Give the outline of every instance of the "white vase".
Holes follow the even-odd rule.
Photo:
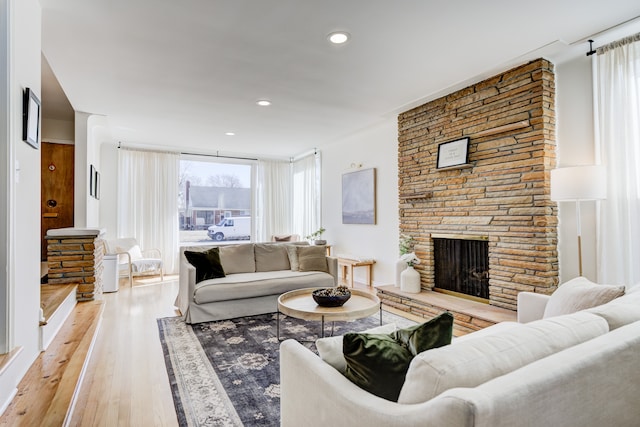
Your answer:
[[[401,274],[408,266],[406,262],[400,259],[398,259],[395,266],[396,278],[394,286],[398,288],[400,288],[401,284]]]
[[[421,291],[420,276],[419,272],[414,269],[413,266],[408,266],[401,274],[401,291],[409,293],[418,293]]]

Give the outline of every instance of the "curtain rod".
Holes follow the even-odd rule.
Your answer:
[[[198,156],[211,157],[220,158],[233,159],[244,160],[257,161],[260,159],[254,158],[236,156],[233,156],[219,155],[217,151],[216,154],[204,154],[198,153],[180,152],[181,155],[189,155]]]

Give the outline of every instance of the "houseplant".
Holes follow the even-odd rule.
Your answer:
[[[326,244],[326,240],[321,240],[322,234],[326,231],[324,227],[320,227],[319,229],[312,233],[306,236],[305,235],[305,239],[310,240],[310,242],[314,245],[324,245]]]
[[[400,234],[399,239],[399,252],[401,256],[406,254],[412,252],[415,244],[415,240],[413,237],[406,234]],[[401,281],[401,274],[408,266],[407,262],[401,258],[396,261],[396,278],[394,286],[396,287],[400,287]]]

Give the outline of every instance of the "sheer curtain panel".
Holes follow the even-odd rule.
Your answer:
[[[322,224],[321,216],[320,163],[320,153],[317,152],[297,160],[293,162],[293,225],[295,232],[303,238],[319,229]]]
[[[178,233],[178,189],[179,155],[174,153],[128,150],[121,147],[118,156],[118,237],[135,237],[143,249],[158,248],[162,253],[165,273],[177,273]]]
[[[596,135],[601,151],[602,162],[607,165],[607,200],[601,203],[598,236],[598,282],[603,283],[624,284],[628,287],[640,281],[640,120],[640,34],[635,35],[598,49],[595,70],[596,92]]]
[[[255,241],[270,241],[272,235],[294,234],[292,227],[291,167],[291,163],[282,161],[258,161],[256,177],[256,202]]]

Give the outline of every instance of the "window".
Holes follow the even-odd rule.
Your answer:
[[[237,163],[230,160],[225,162],[213,161],[203,156],[186,156],[180,159],[180,165],[178,205],[179,215],[180,245],[190,245],[232,242],[251,239],[252,189],[251,185],[252,163]]]

